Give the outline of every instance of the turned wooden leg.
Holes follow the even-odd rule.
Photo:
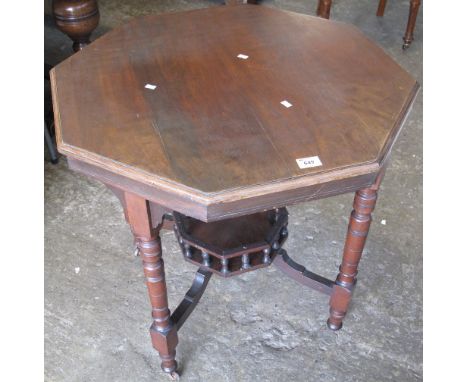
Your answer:
[[[342,261],[337,278],[335,282],[330,300],[330,316],[327,322],[328,327],[333,330],[339,330],[342,326],[342,322],[346,314],[351,298],[352,292],[356,279],[358,265],[361,257],[371,222],[371,215],[376,203],[378,185],[368,188],[357,191],[354,200],[353,210],[351,214],[346,238]]]
[[[332,0],[319,0],[316,13],[317,15],[318,16],[322,18],[329,19],[330,15],[330,11],[332,2]]]
[[[379,2],[378,9],[376,15],[380,17],[382,17],[384,14],[385,9],[387,0],[380,0]]]
[[[413,40],[413,34],[415,26],[419,8],[421,1],[419,0],[410,0],[410,9],[409,13],[408,22],[405,34],[403,38],[404,43],[402,47],[405,51],[408,48]]]
[[[153,227],[151,216],[151,210],[148,201],[131,193],[125,193],[125,202],[126,214],[139,248],[141,258],[142,258],[145,277],[152,309],[153,322],[150,328],[153,347],[158,351],[162,361],[161,366],[164,372],[169,373],[172,377],[177,378],[176,346],[178,342],[177,329],[170,318],[164,268],[164,263],[162,258],[161,243],[159,233],[162,223],[157,227]]]
[[[53,14],[58,28],[64,33],[70,37],[73,42],[73,50],[77,52],[90,43],[90,36],[94,29],[98,26],[99,20],[99,12],[97,2],[97,0],[53,0]]]

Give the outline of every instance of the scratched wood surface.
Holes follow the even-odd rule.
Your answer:
[[[59,150],[70,157],[102,167],[115,173],[155,185],[164,182],[210,195],[234,189],[246,189],[254,185],[276,184],[300,177],[314,177],[326,173],[328,181],[345,177],[343,170],[366,166],[375,173],[397,135],[418,88],[416,81],[381,49],[352,26],[304,15],[253,5],[218,7],[186,12],[140,17],[114,30],[60,64],[52,72],[54,102]],[[319,156],[322,166],[300,169],[295,159]],[[285,100],[292,104],[288,109],[280,103]],[[145,88],[147,84],[157,85],[155,90]],[[247,59],[237,58],[239,54],[248,55]]]

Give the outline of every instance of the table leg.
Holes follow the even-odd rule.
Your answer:
[[[51,163],[56,164],[58,163],[58,155],[55,144],[51,136],[46,122],[44,122],[44,136],[47,147],[49,152]]]
[[[322,18],[329,19],[330,15],[330,11],[332,2],[332,0],[319,0],[316,13],[317,15],[318,16]]]
[[[125,192],[125,206],[127,218],[138,245],[143,264],[145,277],[152,309],[153,322],[150,328],[153,347],[158,351],[162,361],[161,366],[164,372],[169,373],[173,378],[177,378],[176,348],[178,341],[177,328],[170,319],[170,311],[168,307],[168,301],[161,247],[161,242],[159,234],[161,224],[154,228],[152,223],[150,205],[146,200],[133,194]]]
[[[343,255],[342,263],[339,269],[339,273],[335,282],[330,300],[330,315],[327,324],[330,329],[335,330],[339,330],[342,326],[342,322],[346,314],[352,295],[352,291],[356,281],[357,270],[371,222],[371,214],[376,204],[378,184],[369,188],[363,189],[356,192],[353,206],[354,208],[351,214]]]
[[[410,10],[408,20],[408,22],[405,34],[403,38],[404,43],[402,48],[405,50],[408,48],[413,40],[413,34],[415,26],[419,8],[421,1],[419,0],[411,0],[410,3]]]
[[[387,0],[380,0],[379,2],[378,9],[376,15],[383,18],[386,5]]]

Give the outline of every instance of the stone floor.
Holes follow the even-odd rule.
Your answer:
[[[329,303],[326,296],[306,289],[271,268],[227,280],[213,277],[201,302],[180,333],[180,343],[177,350],[183,381],[341,381],[416,381],[422,378],[422,91],[393,150],[393,157],[382,186],[352,305],[342,331],[332,332],[325,327]],[[125,222],[119,202],[104,186],[68,170],[62,158],[58,165],[45,164],[45,380],[50,381],[156,381],[168,379],[159,369],[159,359],[151,347],[148,331],[150,320],[149,307],[139,258],[133,258],[132,236]],[[339,262],[353,195],[344,196],[290,207],[290,235],[286,247],[291,256],[316,272],[334,279]],[[378,1],[335,0],[331,18],[357,25],[422,83],[422,10],[419,16],[413,44],[406,53],[400,49],[408,13],[408,1],[398,0],[390,1],[384,18],[374,17]],[[96,37],[136,15],[222,5],[222,1],[163,0],[150,2],[141,0],[100,0],[101,22]],[[195,268],[183,260],[172,234],[167,231],[162,237],[171,307],[176,305],[190,285]],[[71,54],[70,41],[54,28],[46,8],[45,61],[53,64]],[[264,0],[261,5],[281,8],[302,13],[314,14],[316,0]]]

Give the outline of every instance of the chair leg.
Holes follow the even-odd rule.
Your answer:
[[[318,16],[322,18],[329,19],[330,15],[330,11],[332,2],[332,0],[319,0],[316,13],[317,15]]]
[[[58,163],[58,154],[54,143],[50,135],[46,122],[44,120],[44,134],[45,142],[46,144],[50,155],[51,161],[54,165]]]
[[[410,0],[410,9],[409,13],[408,22],[405,34],[403,38],[404,43],[402,47],[404,50],[408,49],[410,45],[413,40],[413,34],[415,26],[419,8],[421,1],[419,0]]]
[[[385,9],[387,0],[380,0],[379,2],[378,9],[376,15],[380,17],[384,16]]]

